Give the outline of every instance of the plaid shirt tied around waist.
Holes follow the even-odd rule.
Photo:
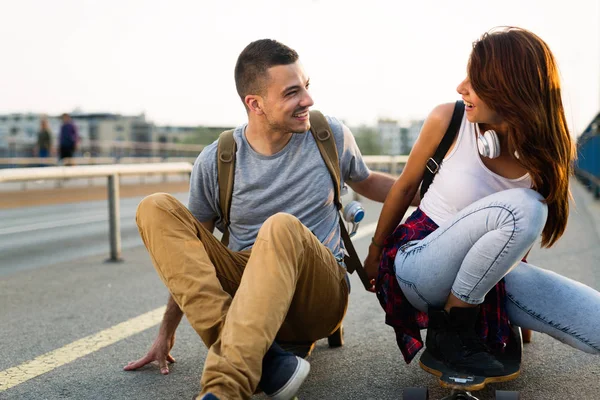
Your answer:
[[[399,248],[409,241],[420,240],[439,228],[419,207],[403,224],[399,225],[391,235],[385,241],[376,284],[376,292],[380,303],[385,312],[385,323],[394,328],[397,343],[402,353],[406,363],[410,363],[423,346],[420,330],[428,327],[428,317],[426,313],[416,310],[405,297],[397,281],[395,272],[394,261]],[[510,328],[505,303],[505,286],[503,279],[485,296],[476,326],[480,335],[491,349],[497,351],[504,348],[509,339]]]

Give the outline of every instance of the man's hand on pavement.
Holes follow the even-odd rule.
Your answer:
[[[129,362],[123,369],[126,371],[131,371],[136,370],[152,362],[156,361],[159,366],[161,374],[165,375],[169,374],[168,363],[175,363],[175,359],[171,356],[170,351],[174,345],[175,339],[175,335],[173,335],[169,338],[160,334],[155,340],[147,354],[136,361]]]

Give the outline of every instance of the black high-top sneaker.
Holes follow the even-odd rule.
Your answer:
[[[504,376],[504,366],[493,356],[490,350],[476,333],[475,326],[476,320],[479,313],[479,307],[469,308],[463,308],[453,307],[448,314],[444,309],[429,309],[429,326],[427,331],[426,342],[427,351],[438,360],[443,362],[451,368],[461,372],[484,376]]]

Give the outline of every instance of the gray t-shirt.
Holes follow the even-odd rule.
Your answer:
[[[234,136],[237,146],[234,184],[230,214],[230,229],[229,249],[236,251],[251,248],[255,241],[258,231],[267,218],[279,212],[293,214],[326,245],[336,257],[343,255],[337,211],[334,202],[334,191],[332,179],[311,133],[295,134],[284,148],[274,155],[266,156],[259,154],[250,147],[245,136],[246,123],[235,129]],[[217,168],[217,141],[204,149],[196,160],[191,176],[190,184],[189,209],[200,222],[216,220],[216,227],[223,232],[223,226],[220,208]],[[335,118],[327,117],[334,136],[339,157],[342,181],[358,182],[368,177],[370,172],[364,162],[351,132]]]

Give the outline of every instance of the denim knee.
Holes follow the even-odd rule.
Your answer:
[[[539,238],[546,223],[548,213],[548,209],[543,197],[537,192],[531,189],[523,189],[519,188],[507,191],[513,205],[516,217],[522,222],[518,228],[521,234],[522,239],[529,242],[533,242]]]

